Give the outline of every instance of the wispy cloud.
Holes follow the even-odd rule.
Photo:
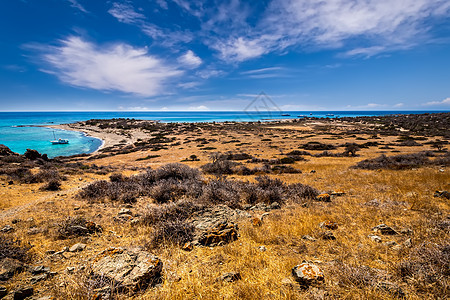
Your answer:
[[[141,13],[135,11],[133,6],[131,4],[125,3],[121,3],[115,2],[112,7],[108,11],[111,15],[115,17],[118,21],[123,23],[130,24],[136,23],[140,21],[145,19],[145,16]]]
[[[77,0],[68,0],[66,1],[70,2],[72,7],[77,9],[85,13],[89,13],[88,12]]]
[[[202,59],[196,55],[193,51],[189,50],[187,52],[178,58],[178,61],[183,65],[189,68],[195,68],[199,67],[202,63]]]
[[[448,98],[447,98],[441,101],[434,101],[428,102],[423,105],[428,106],[450,106],[450,97]]]
[[[264,73],[268,72],[275,71],[283,70],[283,68],[279,67],[267,67],[269,68],[265,68],[255,69],[241,72],[239,73],[245,75],[252,74],[257,74]]]
[[[55,75],[64,83],[74,86],[106,91],[118,91],[144,97],[154,96],[164,92],[164,84],[170,79],[184,73],[155,56],[149,55],[146,48],[134,48],[129,45],[121,43],[107,46],[100,46],[84,40],[79,37],[72,36],[60,41],[60,46],[43,47],[37,47],[42,53],[42,58],[46,64],[45,72]]]

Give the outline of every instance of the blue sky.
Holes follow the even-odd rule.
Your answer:
[[[243,110],[259,92],[265,92],[283,110],[450,110],[450,0],[281,0],[248,1],[234,0],[213,1],[185,0],[96,1],[88,0],[1,0],[0,5],[0,111],[45,110]]]

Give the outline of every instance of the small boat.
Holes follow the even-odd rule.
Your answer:
[[[69,142],[67,139],[63,139],[59,138],[58,140],[54,140],[50,142],[54,145],[59,144],[68,144]]]
[[[281,116],[290,116],[290,114],[284,113],[285,114],[281,114]]]
[[[297,117],[301,118],[302,117],[308,117],[305,115],[298,115]]]
[[[326,114],[326,116],[334,116],[334,114]]]
[[[62,139],[60,138],[56,140],[56,138],[54,132],[53,130],[54,140],[50,142],[54,145],[63,144],[68,144],[69,142],[70,141],[66,139]]]

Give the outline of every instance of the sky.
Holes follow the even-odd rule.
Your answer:
[[[262,92],[269,96],[278,109],[285,111],[338,110],[450,110],[450,0],[272,0],[249,1],[235,0],[138,0],[104,1],[82,0],[1,0],[0,5],[0,111],[198,111],[218,111],[243,110]]]

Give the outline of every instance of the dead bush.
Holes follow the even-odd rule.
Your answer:
[[[150,225],[156,225],[161,222],[172,222],[183,221],[189,217],[195,212],[201,210],[203,206],[191,200],[180,200],[180,201],[158,205],[156,206],[151,206],[146,210],[142,219],[143,224]]]
[[[78,216],[76,217],[68,217],[60,222],[56,223],[56,229],[55,231],[57,239],[65,239],[80,236],[85,236],[91,234],[102,232],[102,228],[98,225],[92,222],[87,221],[84,217]]]
[[[147,248],[152,249],[156,248],[163,244],[182,246],[187,242],[193,240],[194,225],[192,224],[180,221],[165,221],[160,223],[154,227],[154,231],[149,242],[146,244]]]
[[[334,145],[321,143],[319,142],[309,142],[301,146],[302,149],[309,150],[332,150],[337,148]]]
[[[388,169],[397,170],[406,169],[424,166],[432,164],[425,152],[420,152],[418,153],[406,154],[391,156],[382,155],[376,158],[364,160],[358,163],[354,168],[365,169],[372,169],[370,170],[379,169]]]

